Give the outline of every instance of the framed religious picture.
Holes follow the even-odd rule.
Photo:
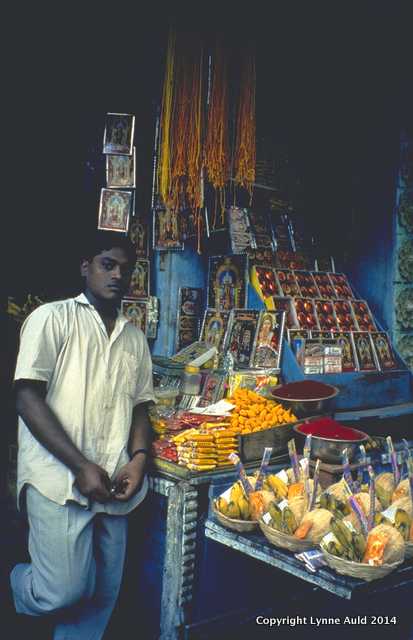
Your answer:
[[[225,376],[216,372],[212,372],[207,374],[204,381],[202,389],[202,395],[200,400],[197,406],[204,407],[217,402],[223,398],[225,393]]]
[[[246,306],[246,297],[248,273],[248,263],[246,255],[229,255],[227,256],[213,256],[209,258],[208,285],[208,306],[216,309],[220,311],[228,311],[234,308],[241,308]]]
[[[285,312],[266,311],[262,311],[259,318],[252,356],[250,363],[252,367],[259,368],[271,368],[280,369],[281,353],[285,322]]]
[[[103,145],[103,153],[106,154],[132,155],[135,123],[135,116],[131,114],[107,113],[105,125]]]
[[[178,309],[176,335],[176,352],[198,340],[202,297],[202,289],[191,287],[180,287],[178,295]]]
[[[376,359],[374,350],[374,346],[370,338],[370,333],[355,331],[352,333],[357,357],[360,372],[361,371],[375,371],[379,368],[376,363]]]
[[[149,231],[149,227],[147,223],[143,221],[142,217],[138,215],[131,223],[129,231],[129,235],[130,239],[136,247],[137,258],[139,259],[148,257]]]
[[[133,200],[132,191],[127,191],[117,190],[101,188],[100,201],[98,217],[98,229],[112,231],[122,232],[127,233]]]
[[[216,311],[218,310],[207,308],[205,312],[200,335],[200,340],[205,342],[211,346],[215,346],[220,353],[222,351],[229,319],[230,311]]]
[[[233,309],[230,314],[229,325],[225,342],[224,349],[229,352],[233,356],[235,368],[247,368],[249,365],[254,345],[254,343],[260,311],[256,310],[238,309]]]
[[[127,295],[131,298],[148,298],[150,291],[150,261],[146,259],[137,260],[131,278],[129,290]]]
[[[123,299],[121,302],[121,313],[133,324],[139,329],[146,333],[147,321],[148,302],[145,300],[137,300]]]
[[[353,372],[358,370],[358,365],[352,333],[350,332],[345,332],[333,331],[332,334],[333,337],[336,341],[338,346],[341,347],[342,353],[342,372]]]
[[[383,371],[387,370],[398,369],[399,367],[387,333],[378,331],[376,332],[371,332],[370,334],[375,350],[380,369]]]
[[[132,155],[118,155],[106,154],[106,186],[109,188],[136,188],[136,156],[135,147],[133,147]]]
[[[179,216],[176,212],[173,212],[169,209],[164,207],[162,208],[155,208],[153,211],[153,246],[156,251],[184,250],[184,245],[180,229]]]

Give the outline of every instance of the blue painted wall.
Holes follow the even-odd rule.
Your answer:
[[[193,248],[189,247],[181,252],[156,252],[153,259],[155,276],[155,294],[159,300],[159,321],[157,338],[154,342],[152,351],[153,355],[170,356],[175,352],[175,342],[178,307],[178,295],[180,287],[202,287],[205,291],[203,303],[205,307],[206,297],[206,256],[200,256]]]

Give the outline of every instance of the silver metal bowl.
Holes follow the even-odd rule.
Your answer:
[[[271,393],[272,398],[281,403],[287,409],[291,409],[292,413],[298,418],[302,418],[317,415],[332,413],[334,412],[336,401],[336,397],[339,393],[339,389],[331,385],[327,385],[331,388],[331,393],[321,398],[304,399],[294,398],[287,399],[277,395],[277,389],[281,387],[275,387]]]
[[[347,451],[349,462],[351,462],[358,450],[359,445],[368,440],[368,435],[360,430],[351,428],[361,435],[359,440],[346,440],[330,439],[313,435],[311,439],[311,458],[315,459],[319,459],[323,462],[331,464],[342,465],[342,454],[345,448]],[[300,423],[293,426],[293,429],[304,441],[307,434],[300,432],[299,427],[304,423]]]

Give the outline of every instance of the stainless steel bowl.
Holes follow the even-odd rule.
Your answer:
[[[319,459],[323,462],[331,464],[342,465],[342,454],[345,448],[347,451],[349,462],[351,462],[357,452],[359,445],[368,440],[368,435],[362,431],[352,428],[352,430],[357,432],[361,435],[359,440],[344,440],[330,439],[313,435],[311,439],[311,459]],[[304,423],[300,423],[293,426],[293,430],[305,441],[306,434],[299,431],[299,426]]]
[[[282,387],[275,387],[271,393],[273,399],[281,403],[285,408],[290,409],[297,418],[302,418],[310,416],[332,413],[334,410],[336,402],[336,397],[339,393],[339,389],[331,385],[327,385],[331,387],[331,393],[322,398],[303,399],[293,398],[287,399],[277,395],[277,389]]]

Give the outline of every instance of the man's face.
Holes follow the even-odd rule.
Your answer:
[[[127,255],[123,249],[118,247],[115,247],[109,250],[105,250],[93,257],[92,261],[84,260],[81,264],[81,275],[86,278],[86,289],[90,292],[98,299],[104,301],[117,303],[127,291],[129,286],[133,266],[128,260]]]

